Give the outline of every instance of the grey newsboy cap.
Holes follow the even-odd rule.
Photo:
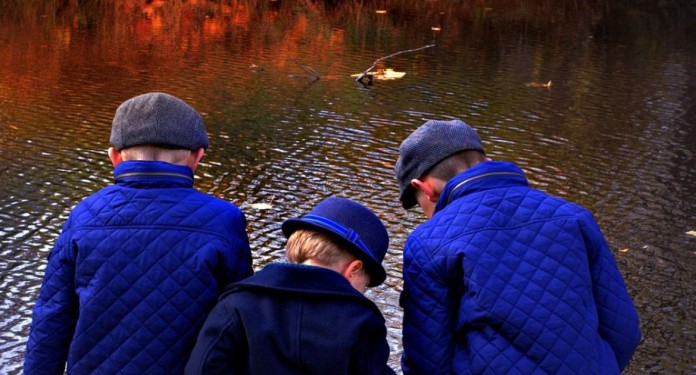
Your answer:
[[[400,145],[399,156],[394,168],[400,191],[399,199],[406,210],[417,204],[414,190],[410,183],[412,179],[420,178],[442,160],[456,153],[467,150],[477,150],[483,153],[484,149],[476,130],[461,120],[444,121],[430,120],[411,133]]]
[[[157,92],[153,92],[134,97],[122,103],[117,109],[112,124],[110,143],[118,150],[139,145],[156,145],[170,148],[194,150],[201,148],[207,149],[209,142],[204,123],[199,113],[185,102],[169,94]]]

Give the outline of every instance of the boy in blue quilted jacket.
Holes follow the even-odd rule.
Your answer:
[[[308,214],[300,218],[286,220],[281,227],[288,240],[286,251],[287,263],[272,263],[250,278],[234,284],[226,290],[204,324],[186,368],[186,375],[231,374],[332,374],[395,374],[387,364],[389,353],[384,319],[377,306],[363,295],[367,286],[376,286],[382,283],[387,274],[381,264],[388,247],[388,234],[380,219],[365,206],[345,198],[331,197],[324,200]]]
[[[182,100],[164,93],[148,93],[127,100],[117,108],[112,124],[109,155],[114,167],[114,183],[89,196],[73,209],[50,254],[40,294],[34,308],[24,367],[25,374],[63,374],[67,366],[68,374],[181,374],[199,329],[218,297],[223,286],[252,274],[250,251],[243,213],[234,205],[194,189],[194,172],[208,145],[208,138],[201,115]]]
[[[404,250],[402,306],[404,310],[402,367],[405,374],[453,374],[476,373],[499,374],[618,374],[626,367],[640,340],[638,316],[608,245],[591,213],[579,206],[530,188],[522,170],[513,163],[487,160],[476,131],[461,120],[429,121],[417,129],[402,142],[395,171],[400,190],[400,200],[406,210],[418,204],[429,220],[415,229],[406,242]]]

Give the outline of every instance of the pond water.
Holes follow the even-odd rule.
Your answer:
[[[378,7],[352,1],[332,6],[320,2],[242,1],[163,1],[87,2],[65,1],[46,6],[37,1],[0,1],[0,241],[0,373],[20,374],[33,303],[38,294],[48,254],[71,208],[83,198],[111,182],[111,165],[106,154],[113,111],[123,100],[148,91],[166,91],[188,101],[204,115],[212,145],[197,172],[196,186],[203,191],[238,204],[246,214],[256,268],[283,258],[284,239],[279,230],[282,220],[304,214],[320,200],[333,194],[358,200],[375,210],[388,226],[392,242],[385,263],[389,275],[385,284],[367,292],[387,317],[393,366],[398,369],[402,312],[397,303],[401,285],[401,249],[408,234],[425,219],[417,210],[406,212],[400,206],[392,170],[401,140],[426,120],[459,118],[478,128],[490,157],[518,162],[534,186],[590,208],[603,229],[639,311],[644,338],[626,373],[696,373],[696,302],[694,296],[696,273],[696,237],[687,233],[696,230],[696,44],[677,22],[665,22],[650,13],[542,6],[530,10],[512,1],[486,8],[445,1],[379,2]],[[384,67],[407,73],[402,78],[363,86],[350,76],[368,69],[380,57],[429,45],[433,46],[383,59]],[[271,209],[256,210],[255,203],[270,203]]]

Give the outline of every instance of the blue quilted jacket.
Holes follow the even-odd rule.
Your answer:
[[[405,374],[600,374],[617,374],[627,365],[640,339],[637,314],[611,252],[591,213],[579,206],[530,188],[521,170],[513,164],[504,162],[483,162],[450,180],[441,194],[432,218],[417,228],[407,240],[404,251],[404,288],[401,300],[404,310],[402,366]]]
[[[248,277],[252,273],[250,252],[243,213],[234,205],[195,190],[193,186],[193,172],[187,167],[152,161],[125,161],[114,169],[115,184],[105,188],[87,198],[72,211],[50,255],[40,295],[35,305],[24,367],[25,374],[62,374],[66,365],[69,374],[173,374],[182,373],[198,331],[215,302],[223,285]]]

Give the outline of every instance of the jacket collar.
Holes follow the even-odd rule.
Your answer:
[[[509,162],[495,161],[488,161],[476,165],[449,180],[446,184],[436,204],[435,213],[443,209],[453,201],[468,194],[475,192],[492,189],[506,187],[528,187],[528,183],[522,170],[514,164]]]
[[[226,292],[246,288],[256,288],[271,289],[306,294],[336,295],[367,300],[361,293],[354,289],[350,283],[339,273],[327,268],[290,263],[271,263],[252,276],[234,284],[227,288]]]
[[[113,175],[116,183],[133,187],[137,186],[142,187],[146,186],[163,187],[179,187],[192,188],[194,180],[193,172],[189,167],[158,161],[124,161],[115,167]]]

